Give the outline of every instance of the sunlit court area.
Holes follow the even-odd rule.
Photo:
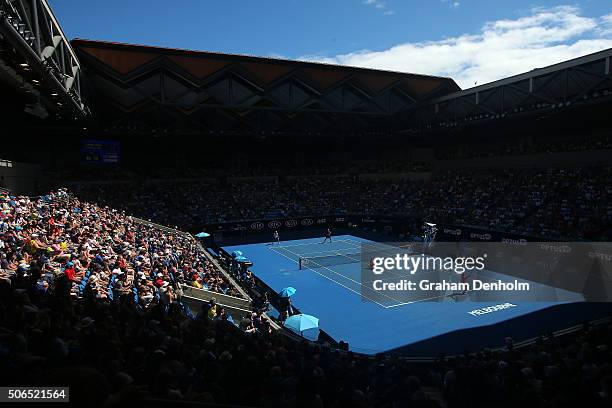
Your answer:
[[[604,408],[612,405],[612,8],[604,1],[491,2],[437,0],[419,3],[395,0],[236,1],[0,0],[0,406],[247,408]]]
[[[583,302],[585,298],[575,293],[555,293],[556,297],[537,302],[531,292],[555,289],[533,281],[531,291],[508,294],[502,292],[482,293],[476,291],[451,288],[429,288],[439,281],[440,271],[417,271],[414,275],[427,277],[427,290],[419,290],[407,295],[400,291],[385,291],[379,293],[362,278],[362,257],[364,252],[377,255],[387,253],[420,256],[409,249],[370,241],[349,235],[337,236],[331,244],[321,245],[321,238],[288,241],[278,245],[263,243],[223,247],[227,254],[238,251],[253,261],[252,271],[276,292],[292,285],[301,290],[291,297],[293,302],[301,308],[306,308],[321,319],[321,328],[334,337],[348,341],[352,350],[373,354],[399,349],[416,356],[434,352],[438,342],[446,342],[446,349],[461,353],[466,345],[465,340],[456,343],[455,331],[473,328],[473,345],[483,341],[477,333],[486,331],[478,327],[497,325],[492,331],[512,330],[517,337],[521,331],[521,316],[530,315],[526,321],[533,319],[549,329],[559,323],[543,321],[557,313],[572,311],[570,316],[564,314],[563,325],[572,320],[578,323],[595,312],[599,306],[583,308],[570,306],[570,302]],[[515,302],[512,307],[485,317],[471,312],[499,299]],[[472,278],[484,282],[511,281],[511,277],[490,271],[484,270]],[[391,280],[395,282],[411,276],[403,271],[396,271]],[[460,275],[453,273],[447,275],[451,283],[460,283]],[[300,334],[307,337],[318,336],[319,330],[310,330]],[[282,311],[270,310],[269,315],[278,318]],[[424,340],[437,338],[432,349]],[[559,310],[549,314],[545,310],[558,306]],[[609,310],[606,305],[599,313],[606,314]],[[480,346],[485,346],[490,339],[486,339]],[[532,330],[527,327],[526,336]],[[380,287],[386,282],[381,279]]]

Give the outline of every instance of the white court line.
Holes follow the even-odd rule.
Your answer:
[[[342,277],[359,285],[360,288],[365,288],[374,292],[379,293],[383,296],[393,301],[397,302],[398,300],[380,292],[376,292],[375,290],[370,288],[367,286],[363,285],[360,281],[356,281],[351,278],[344,275],[328,267],[321,265],[317,264],[319,269],[320,268],[326,269],[338,275],[342,276]],[[359,293],[351,289],[347,288],[355,293],[357,293],[362,296],[371,301],[387,309],[387,307],[371,299],[366,296],[361,292]],[[306,268],[322,276],[326,276],[317,272],[312,268],[306,267]],[[343,287],[347,287],[332,279],[329,279]],[[287,251],[297,256],[298,255],[289,250]],[[293,259],[281,254],[287,258],[293,260]]]
[[[352,245],[361,247],[363,245],[376,245],[383,246],[386,248],[393,249],[402,248],[406,248],[409,246],[397,246],[391,245],[384,243],[366,240],[367,241],[360,241],[348,239],[346,240],[338,240],[333,242],[344,242]]]
[[[361,286],[361,282],[356,281],[336,271],[335,271],[328,267],[321,265],[317,264],[319,268],[327,269],[339,275],[340,275],[346,279],[351,281]],[[294,255],[299,257],[299,255],[289,250],[286,250],[289,252]],[[312,267],[307,269],[311,269],[312,271]]]
[[[345,279],[355,283],[359,286],[362,290],[359,294],[370,301],[375,303],[385,308],[385,306],[368,297],[363,294],[363,290],[364,288],[372,291],[373,292],[377,292],[369,287],[364,285],[360,282],[350,278],[349,277],[326,266],[321,265],[317,264],[318,268],[326,269],[336,274],[341,276]],[[397,299],[391,297],[391,296],[381,293],[385,297],[394,301],[397,302]],[[314,268],[309,268],[307,265],[306,268],[312,271],[321,276],[325,276],[314,270]],[[342,286],[347,287],[332,279],[329,279],[333,282],[337,283]],[[287,249],[287,251],[297,256],[297,254]],[[358,293],[356,292],[352,290],[353,293]],[[293,259],[288,257],[287,257],[289,259]]]
[[[338,240],[335,242],[342,242],[347,243],[351,245],[360,247],[361,245],[361,244],[373,242],[374,241],[366,241],[368,242],[359,241],[348,239],[344,240]]]
[[[343,255],[341,256],[350,255],[355,255],[354,253],[344,254],[338,251],[343,251],[350,250],[350,248],[341,248],[343,249],[339,249],[323,251],[308,252],[304,253],[298,255],[298,254],[288,249],[285,249],[285,251],[290,253],[293,255],[298,256],[298,258],[309,257],[313,255],[311,254],[328,254],[328,253],[336,255]],[[280,253],[280,250],[285,248],[274,247],[276,248],[271,247],[267,247],[277,253]]]
[[[306,268],[326,278],[339,285],[348,289],[354,293],[358,294],[375,303],[384,308],[389,308],[403,305],[410,304],[433,299],[438,298],[443,298],[446,296],[436,296],[432,297],[409,302],[405,302],[388,306],[386,306],[369,298],[361,293],[359,293],[332,279],[326,276],[321,274],[310,267],[306,266]],[[321,265],[317,264],[319,268],[326,269],[358,285],[362,288],[367,288],[373,291],[375,289],[371,289],[360,282],[356,281],[351,278],[344,275],[328,267]],[[393,301],[398,302],[398,300],[387,295],[383,293],[380,293],[385,297]],[[295,261],[293,259],[279,252],[275,251],[278,254],[285,257],[290,260]],[[292,251],[287,249],[286,251],[290,253],[299,258],[300,256]]]
[[[316,254],[335,253],[339,253],[339,251],[345,251],[349,250],[354,251],[354,249],[350,248],[341,248],[339,249],[334,249],[322,251],[315,251],[302,253],[298,256],[302,257],[307,256],[311,256],[312,254]],[[286,250],[291,253],[296,254],[290,250]],[[350,253],[353,254],[355,253]]]
[[[306,268],[313,272],[321,276],[350,291],[369,300],[374,303],[384,308],[388,308],[386,306],[380,303],[365,296],[361,293],[354,290],[338,282],[333,279],[318,272],[311,268]],[[294,262],[294,260],[286,255],[278,252],[276,253]],[[338,273],[336,272],[332,270],[332,272]]]
[[[294,247],[312,245],[319,244],[323,243],[320,241],[315,241],[311,242],[298,244],[286,245],[277,245],[273,247],[278,248]],[[354,244],[354,242],[358,242],[359,244],[362,242],[350,240],[336,240],[331,243],[336,242],[341,242],[348,243],[351,245],[355,246],[359,246],[358,244]]]
[[[304,257],[312,257],[316,258],[325,257],[327,253],[328,254],[335,255],[359,255],[354,252],[352,252],[344,253],[340,251],[355,251],[350,249],[346,248],[348,249],[343,249],[324,251],[311,252],[300,254],[299,256],[303,258]],[[321,255],[314,255],[316,254],[323,254]],[[288,250],[286,251],[293,252],[289,250]]]
[[[322,251],[315,251],[303,253],[298,256],[302,257],[307,256],[311,256],[314,254],[334,253],[340,255],[346,255],[348,254],[343,254],[338,251],[347,250],[353,248],[340,248],[338,249],[333,249]],[[409,247],[395,247],[386,245],[385,248],[376,249],[375,251],[371,251],[372,253],[385,252],[396,252],[398,250],[405,249]],[[362,244],[368,244],[363,242],[359,245],[355,245],[360,248],[360,254],[362,249]],[[348,241],[339,240],[334,242],[343,242],[348,243]],[[286,250],[296,255],[298,255],[290,250]],[[353,252],[347,255],[355,255]],[[418,256],[411,253],[410,255]],[[275,247],[280,249],[283,247]]]
[[[320,244],[323,242],[318,240],[316,241],[308,242],[304,243],[288,245],[278,245],[276,246],[277,248],[294,247],[312,245]],[[335,241],[332,242],[348,242],[350,241],[342,240],[337,240]]]
[[[394,252],[401,249],[412,249],[412,245],[398,246],[390,245],[378,242],[370,241],[365,241],[367,242],[362,241],[348,240],[340,240],[336,242],[344,242],[362,249],[364,245],[370,245],[374,247],[378,245],[381,248],[377,248],[374,252]]]
[[[339,248],[335,249],[331,249],[322,251],[318,251],[306,252],[299,255],[292,251],[288,249],[285,250],[292,254],[300,257],[309,256],[315,254],[336,253],[340,255],[339,251],[353,250],[353,248]],[[269,246],[268,248],[278,253],[278,250],[284,249],[290,247],[302,246],[309,245],[321,244],[321,242],[315,242],[311,243],[299,244],[294,245],[278,246]],[[334,242],[349,242],[342,240],[338,240]]]
[[[436,296],[408,302],[404,302],[386,306],[348,287],[335,280],[324,275],[307,266],[306,269],[310,270],[323,277],[345,288],[354,293],[359,295],[380,306],[386,309],[425,301],[438,298],[443,298],[447,296]],[[352,282],[357,284],[362,288],[371,289],[360,282],[354,280],[326,266],[319,265],[319,268],[326,269]],[[275,250],[276,253],[294,262],[296,261],[292,258]],[[307,243],[303,244],[299,244],[287,246],[285,247],[294,247],[298,246],[311,245],[316,243]],[[288,249],[285,250],[298,258],[305,255],[299,255]],[[385,294],[381,294],[385,297],[393,301],[397,302],[398,300]],[[268,247],[271,249],[282,249],[286,246],[281,247]],[[335,242],[350,242],[346,240],[338,240]],[[352,242],[359,242],[358,247],[364,242],[354,241]],[[397,275],[393,276],[402,277]],[[435,270],[430,272],[436,272]]]
[[[404,302],[388,306],[385,306],[385,308],[392,308],[396,307],[401,306],[412,304],[422,302],[433,299],[438,299],[446,297],[447,296],[433,296],[433,297],[416,300],[408,302]]]
[[[388,308],[392,308],[400,306],[407,305],[420,302],[437,298],[443,298],[449,296],[447,295],[443,296],[436,296],[419,300],[407,302],[405,302],[389,306],[385,307]],[[475,290],[469,290],[471,291],[466,291],[465,294],[475,292]],[[492,281],[495,279],[487,279],[486,280]]]
[[[426,301],[434,299],[443,299],[449,295],[438,295],[430,297],[407,302],[403,302],[395,304],[388,306],[381,305],[382,307],[387,308],[392,308],[400,306],[412,304]],[[318,267],[322,268],[327,269],[339,275],[344,277],[344,278],[353,282],[359,284],[359,287],[371,289],[360,282],[358,282],[346,276],[327,267],[321,265]],[[398,300],[387,295],[383,293],[380,293],[384,296],[389,299],[397,302]],[[437,270],[431,270],[429,271],[423,271],[426,273],[441,272]],[[403,278],[405,276],[401,275],[392,274],[394,277]],[[380,303],[376,302],[362,294],[360,295],[380,305]],[[485,280],[493,281],[495,280],[490,278]],[[470,293],[475,291],[468,291],[465,293]],[[288,252],[294,253],[292,252],[288,250]],[[312,268],[306,268],[312,270]],[[373,289],[370,290],[374,291]],[[420,271],[418,272],[424,272]]]

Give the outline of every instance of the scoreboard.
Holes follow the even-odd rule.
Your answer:
[[[81,143],[81,159],[82,163],[87,164],[114,165],[119,164],[120,158],[120,142],[111,140],[84,139]]]

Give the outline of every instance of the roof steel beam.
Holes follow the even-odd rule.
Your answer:
[[[429,129],[459,125],[473,121],[505,118],[510,115],[546,109],[555,110],[569,109],[576,105],[590,103],[590,99],[608,95],[612,92],[612,78],[610,74],[610,60],[612,56],[612,48],[592,54],[511,77],[450,94],[417,104],[412,109],[415,125]],[[458,112],[459,104],[472,105],[478,112]]]
[[[85,116],[89,114],[89,110],[82,99],[79,85],[80,83],[81,67],[77,57],[65,36],[50,7],[47,0],[0,0],[0,32],[7,41],[35,72],[41,75],[43,83],[69,103],[75,113]]]

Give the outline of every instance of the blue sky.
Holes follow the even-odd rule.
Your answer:
[[[601,0],[574,2],[553,1],[495,0],[484,1],[468,0],[242,0],[49,0],[68,38],[95,39],[182,48],[308,60],[427,74],[451,76],[464,88],[592,52],[612,46],[612,2]]]

